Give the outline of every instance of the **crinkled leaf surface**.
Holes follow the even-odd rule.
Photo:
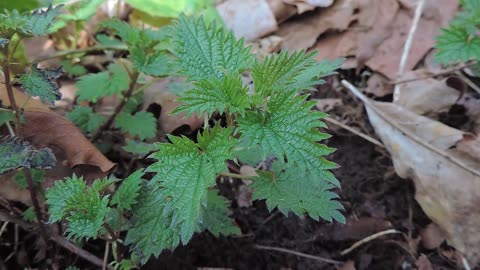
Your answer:
[[[245,115],[245,110],[251,106],[248,97],[248,88],[243,85],[240,75],[233,76],[231,75],[226,75],[219,79],[213,78],[209,80],[202,80],[196,83],[194,88],[186,91],[180,94],[179,102],[184,102],[173,112],[186,112],[187,116],[196,113],[204,114],[206,111],[210,117],[217,110],[221,113],[227,112],[231,114],[238,113],[242,115]]]
[[[156,120],[153,114],[149,112],[142,111],[132,115],[128,113],[123,112],[118,115],[115,119],[115,127],[120,128],[124,132],[128,133],[133,136],[138,136],[141,140],[155,137],[156,133]]]
[[[88,100],[89,101],[96,102],[100,98],[105,96],[109,96],[119,94],[123,91],[128,89],[130,82],[130,78],[128,73],[122,65],[118,64],[111,64],[107,71],[94,74],[89,74],[81,77],[77,83],[78,91],[77,93],[78,97],[78,101]]]
[[[319,177],[292,164],[277,161],[272,164],[272,172],[257,171],[258,177],[254,177],[251,187],[254,191],[253,196],[254,199],[265,199],[268,207],[270,211],[276,207],[286,216],[290,210],[300,217],[306,213],[311,217],[316,220],[320,217],[331,222],[334,219],[345,224],[345,217],[338,211],[344,209],[340,202],[336,200],[339,196],[335,193],[329,190],[335,187]]]
[[[75,106],[71,112],[67,113],[66,117],[71,121],[85,133],[90,133],[96,131],[101,125],[105,121],[105,117],[99,114],[94,113],[91,107],[83,106]]]
[[[243,40],[237,41],[232,33],[217,24],[212,23],[207,26],[202,18],[187,17],[181,14],[175,25],[171,30],[173,48],[173,53],[180,61],[181,72],[185,75],[188,75],[190,80],[198,80],[212,78],[212,77],[221,78],[225,72],[231,74],[235,74],[248,68],[253,60],[253,56],[250,52],[250,48],[245,48]]]
[[[228,208],[229,204],[226,199],[222,196],[218,195],[217,190],[209,190],[207,196],[207,205],[204,210],[203,215],[203,224],[204,228],[217,237],[223,235],[240,234],[240,230],[239,227],[235,226],[232,219],[228,217],[231,211]]]
[[[61,100],[61,94],[59,91],[59,85],[54,81],[61,75],[62,71],[60,70],[43,70],[38,68],[37,64],[33,64],[29,73],[25,74],[20,77],[20,81],[25,91],[29,94],[33,96],[38,96],[44,102],[48,102],[53,105],[55,100]]]
[[[225,161],[233,157],[232,148],[236,144],[236,140],[231,135],[233,129],[227,128],[222,128],[217,125],[214,128],[208,129],[202,134],[198,134],[198,144],[185,137],[179,137],[169,136],[171,143],[165,143],[159,144],[159,151],[150,156],[159,160],[147,168],[147,172],[155,172],[154,183],[162,188],[157,191],[166,200],[163,215],[165,217],[172,217],[170,228],[177,228],[178,232],[183,243],[186,243],[192,236],[194,232],[200,230],[202,206],[207,204],[207,194],[208,188],[215,184],[216,173],[226,170]]]
[[[111,205],[117,205],[118,209],[124,210],[122,209],[130,210],[133,205],[136,204],[140,189],[141,189],[142,177],[145,173],[141,170],[138,170],[133,173],[123,180],[121,185],[115,193],[111,201]]]
[[[266,112],[259,110],[247,113],[245,117],[241,117],[237,119],[238,125],[237,131],[253,145],[260,145],[265,155],[272,154],[281,160],[285,158],[290,162],[300,167],[301,169],[308,170],[327,181],[339,186],[338,180],[328,170],[338,166],[322,157],[333,152],[333,149],[318,143],[318,141],[331,137],[329,135],[319,131],[320,127],[326,127],[321,119],[326,114],[316,111],[309,110],[314,104],[314,102],[305,102],[306,96],[298,96],[293,92],[283,92],[272,96],[268,104]]]

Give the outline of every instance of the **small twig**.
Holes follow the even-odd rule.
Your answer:
[[[419,76],[414,78],[402,79],[391,81],[388,82],[388,84],[394,85],[398,84],[402,84],[414,81],[422,80],[434,77],[442,76],[450,74],[453,72],[458,71],[463,69],[474,65],[478,63],[474,61],[469,61],[471,62],[464,63],[457,66],[452,67],[448,69],[446,69],[436,73],[428,74],[424,76]]]
[[[410,51],[414,36],[422,14],[425,1],[426,0],[418,0],[417,5],[411,27],[405,43],[404,49],[400,61],[398,75],[403,75]],[[399,95],[399,85],[396,85],[394,89],[394,100],[397,100]]]
[[[480,93],[480,87],[479,87],[475,84],[468,78],[461,73],[462,72],[456,71],[455,74],[469,86],[473,89],[478,93]]]
[[[103,261],[92,254],[73,244],[63,237],[58,235],[50,235],[50,239],[58,245],[81,257],[86,260],[95,265],[99,267],[103,267]],[[20,218],[15,217],[10,215],[8,212],[0,210],[0,221],[15,223],[16,226],[20,226],[23,230],[28,231],[33,231],[36,227]],[[113,269],[110,265],[107,269],[111,270]]]
[[[86,53],[90,52],[107,50],[124,51],[128,50],[129,49],[125,46],[95,46],[91,47],[79,49],[65,50],[64,50],[48,56],[41,57],[33,61],[36,62],[40,62],[56,58],[64,57],[68,55],[82,53]]]
[[[109,251],[110,244],[107,240],[106,242],[105,252],[104,254],[102,270],[106,270],[108,265],[108,261]]]
[[[115,108],[113,113],[103,125],[99,128],[96,131],[92,136],[91,138],[91,142],[93,142],[97,141],[100,137],[103,131],[110,129],[110,128],[114,121],[116,117],[122,110],[126,104],[129,98],[131,97],[135,87],[137,81],[140,73],[136,73],[132,75],[130,84],[128,89],[124,95],[120,103]]]
[[[394,229],[390,229],[388,230],[382,231],[369,236],[361,240],[356,242],[350,247],[349,248],[342,251],[341,254],[343,256],[349,253],[360,246],[375,239],[388,234],[394,234],[401,233],[401,232]]]
[[[383,148],[385,148],[385,147],[381,142],[374,138],[355,129],[351,127],[346,125],[341,122],[329,117],[325,117],[324,120],[331,123],[341,127],[346,130],[347,130],[356,135],[374,144]]]
[[[42,212],[37,195],[37,191],[35,186],[33,182],[32,176],[29,169],[25,168],[23,170],[26,177],[26,180],[28,188],[34,209],[35,214],[37,218],[37,221],[41,230],[41,234],[45,241],[45,243],[48,243],[48,239],[46,230],[45,225],[43,222]]]
[[[103,224],[103,225],[106,230],[111,238],[112,238],[113,241],[116,241],[118,238],[113,229],[106,223]]]
[[[7,222],[6,220],[0,229],[0,238],[1,236],[6,229],[6,228],[9,223],[8,220]]]
[[[461,256],[462,264],[465,270],[471,270],[471,268],[468,262],[464,256],[462,254]]]
[[[285,248],[275,247],[265,246],[256,244],[255,243],[254,248],[258,249],[276,251],[289,254],[295,255],[301,257],[310,259],[326,263],[338,265],[344,263],[344,262],[326,258],[303,253],[291,250]]]
[[[221,176],[230,177],[234,178],[243,179],[250,179],[254,176],[251,176],[239,174],[227,172],[222,172],[218,174]]]
[[[480,172],[459,160],[457,157],[450,155],[443,150],[437,148],[421,139],[421,138],[409,130],[397,123],[396,121],[376,107],[373,103],[354,86],[346,80],[343,80],[340,82],[358,98],[363,102],[365,106],[369,108],[385,121],[416,143],[436,153],[442,157],[448,160],[454,164],[476,176],[480,176]]]

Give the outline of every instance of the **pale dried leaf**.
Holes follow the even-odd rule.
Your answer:
[[[420,231],[421,241],[422,246],[425,248],[430,250],[438,248],[445,240],[445,238],[444,234],[440,228],[435,224],[431,223],[424,228]]]
[[[480,240],[479,233],[480,211],[478,207],[480,200],[478,193],[480,189],[480,163],[455,149],[456,145],[464,139],[464,132],[454,129],[434,120],[418,115],[399,106],[391,103],[369,102],[366,107],[370,122],[392,156],[395,170],[400,177],[413,179],[416,187],[416,198],[424,211],[440,228],[446,232],[447,238],[452,245],[465,254],[467,258],[475,262],[480,254]]]
[[[217,10],[228,28],[233,31],[237,38],[244,38],[247,40],[254,40],[260,37],[264,36],[278,29],[277,22],[273,13],[266,1],[262,0],[229,0],[217,6]]]

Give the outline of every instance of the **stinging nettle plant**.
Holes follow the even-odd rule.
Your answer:
[[[448,27],[441,29],[441,34],[437,37],[435,47],[437,51],[436,57],[437,61],[443,64],[447,64],[461,62],[466,62],[473,60],[478,62],[480,59],[480,0],[461,0],[460,3],[462,11],[458,13]]]
[[[106,96],[119,94],[122,100],[108,120],[97,114],[89,107],[76,106],[68,117],[95,141],[100,138],[105,129],[116,128],[141,140],[154,138],[156,128],[154,116],[146,112],[134,113],[135,95],[140,94],[144,88],[139,81],[142,75],[161,77],[176,73],[187,78],[194,86],[178,95],[182,104],[174,113],[205,115],[206,121],[215,114],[226,120],[209,125],[207,121],[194,139],[183,136],[168,136],[168,142],[142,145],[155,161],[148,167],[134,172],[122,181],[112,178],[96,179],[90,186],[80,177],[74,176],[56,182],[45,194],[51,222],[63,222],[66,226],[66,236],[76,240],[102,238],[113,242],[115,266],[124,269],[146,262],[151,255],[157,256],[164,250],[188,243],[194,233],[206,230],[217,236],[240,233],[229,216],[228,201],[217,193],[216,179],[219,175],[243,177],[229,173],[225,162],[230,160],[254,164],[267,158],[274,159],[270,171],[257,170],[257,176],[251,177],[254,200],[265,200],[269,210],[277,208],[284,214],[292,212],[301,217],[306,214],[316,220],[320,218],[345,222],[338,196],[330,190],[341,186],[331,171],[338,165],[325,159],[334,149],[318,142],[330,137],[319,130],[327,126],[321,121],[326,114],[311,109],[315,103],[304,92],[323,82],[320,78],[331,73],[340,66],[343,60],[317,62],[313,59],[314,53],[296,52],[282,52],[259,61],[242,40],[237,40],[232,33],[216,23],[206,24],[203,19],[181,15],[167,31],[141,30],[117,20],[103,22],[102,27],[111,31],[128,47],[129,60],[121,59],[107,67],[106,71],[81,77],[78,82],[78,101],[87,100],[93,103]],[[52,81],[60,75],[52,71],[44,71],[33,66],[29,75],[20,77],[26,92],[52,103],[58,97],[58,86]],[[44,153],[51,154],[48,149],[31,150],[30,160],[23,160],[17,167],[44,169],[53,164],[34,166],[33,154]],[[0,150],[22,147],[29,149],[29,144],[10,139],[3,141]],[[244,72],[251,72],[254,86],[245,84],[241,77]],[[170,54],[162,50],[160,44],[167,37],[171,42]],[[131,258],[125,260],[122,246],[130,246]],[[246,158],[245,153],[261,153],[257,159]],[[119,181],[119,187],[112,195],[108,188]],[[38,85],[50,85],[39,92]],[[4,47],[9,42],[2,39],[0,43]],[[1,26],[9,20],[4,16]],[[154,175],[149,181],[145,175]]]

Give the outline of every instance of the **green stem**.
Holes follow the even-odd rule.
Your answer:
[[[135,86],[139,76],[138,72],[134,74],[133,73],[129,87],[126,93],[124,94],[122,99],[120,103],[115,108],[113,113],[103,125],[99,128],[97,130],[92,136],[91,138],[91,142],[94,142],[100,138],[103,131],[110,129],[110,128],[114,121],[116,117],[122,110],[126,104],[128,100],[132,95],[134,91]]]

